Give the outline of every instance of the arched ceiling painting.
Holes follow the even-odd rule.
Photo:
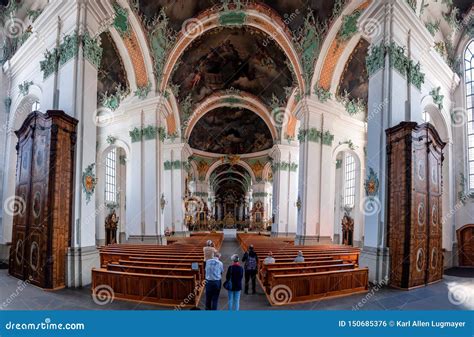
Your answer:
[[[199,14],[201,12],[213,6],[222,4],[223,1],[215,0],[137,0],[139,10],[147,21],[152,21],[163,7],[170,21],[171,27],[175,30],[180,30],[184,21]],[[332,14],[335,1],[331,0],[324,1],[318,0],[266,0],[261,2],[272,8],[286,21],[290,29],[296,30],[302,25],[309,10],[312,10],[317,18],[323,21],[327,20]]]
[[[370,44],[365,39],[361,39],[351,55],[350,58],[346,64],[345,69],[341,78],[338,89],[338,95],[342,96],[346,91],[352,98],[359,99],[364,102],[367,107],[368,99],[368,85],[369,81],[366,66],[366,58]]]
[[[194,127],[189,139],[189,143],[192,148],[203,151],[222,154],[248,154],[270,149],[273,145],[273,141],[270,130],[261,117],[249,110],[229,107],[222,107],[217,109],[210,111],[199,120]]]
[[[261,31],[248,27],[240,28],[220,28],[211,30],[193,42],[181,58],[181,63],[174,73],[172,80],[175,85],[179,85],[179,102],[184,100],[190,93],[193,103],[197,103],[214,92],[233,88],[239,90],[249,92],[259,97],[265,102],[270,102],[273,94],[280,98],[285,97],[285,87],[291,87],[293,83],[292,73],[286,64],[286,57],[281,49]]]
[[[101,43],[103,50],[101,62],[98,72],[98,89],[97,87],[98,99],[100,100],[103,94],[115,94],[119,86],[124,91],[129,87],[125,70],[120,56],[110,34],[105,32],[100,35]]]

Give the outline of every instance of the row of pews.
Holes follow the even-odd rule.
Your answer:
[[[359,268],[359,261],[360,249],[352,247],[339,245],[295,246],[292,239],[284,238],[276,238],[244,233],[236,235],[240,245],[245,252],[252,243],[259,258],[258,279],[267,296],[269,302],[273,305],[281,305],[310,302],[316,300],[360,293],[368,291],[368,268]],[[263,264],[264,259],[271,250],[276,263],[268,265]],[[298,252],[302,250],[305,261],[300,263],[293,262]]]
[[[223,242],[223,234],[204,233],[188,237],[170,238],[167,245],[121,244],[108,245],[100,249],[100,268],[92,270],[92,292],[94,297],[110,296],[116,299],[135,301],[182,308],[187,308],[197,306],[204,289],[205,274],[203,262],[203,248],[208,240],[212,240],[218,250]]]

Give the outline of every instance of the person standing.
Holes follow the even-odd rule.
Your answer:
[[[249,295],[248,294],[249,284],[250,279],[252,282],[252,294],[256,294],[256,279],[258,264],[258,256],[254,250],[254,246],[250,244],[248,251],[244,255],[242,259],[244,263],[245,271],[245,294]]]
[[[228,291],[228,302],[229,310],[233,310],[238,311],[240,307],[240,296],[242,288],[242,280],[244,272],[242,268],[239,263],[239,258],[237,254],[231,256],[232,265],[228,267],[226,275],[226,281],[225,286]]]
[[[208,260],[213,258],[217,252],[217,250],[214,246],[214,244],[212,240],[207,240],[206,245],[207,246],[203,247],[204,261],[205,262]]]
[[[206,287],[205,285],[206,293],[206,310],[217,310],[218,300],[220,292],[221,286],[221,281],[223,270],[223,263],[219,259],[221,255],[217,252],[213,258],[206,261],[206,266],[205,270],[206,276]]]

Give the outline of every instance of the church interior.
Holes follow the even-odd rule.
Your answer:
[[[234,253],[241,256],[251,248],[258,255],[256,295],[241,295],[242,309],[358,310],[417,309],[474,310],[474,51],[474,8],[472,0],[103,0],[0,0],[0,200],[0,297],[4,301],[0,309],[204,309],[207,273],[203,249],[211,239],[226,269]],[[220,309],[226,310],[225,290],[221,291]],[[272,264],[263,263],[268,254],[275,258]],[[294,262],[301,254],[305,262]]]

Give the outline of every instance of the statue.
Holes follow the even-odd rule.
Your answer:
[[[350,215],[346,213],[343,218],[342,221],[342,231],[343,237],[342,244],[352,246],[353,244],[353,239],[354,223],[354,219],[349,216]]]
[[[108,245],[117,243],[117,231],[119,219],[116,215],[115,210],[116,209],[113,209],[110,214],[106,217],[105,222],[106,241],[106,245]]]

